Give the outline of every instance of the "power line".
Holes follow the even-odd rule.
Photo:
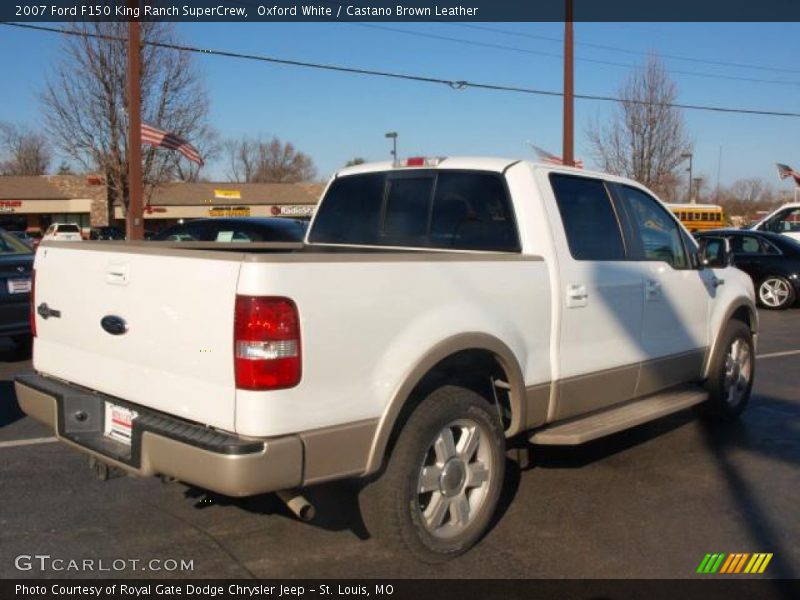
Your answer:
[[[302,61],[228,51],[202,48],[186,45],[155,42],[143,42],[143,45],[173,50],[263,62],[275,64],[362,75],[420,82],[444,84],[455,90],[463,90],[469,88],[556,97],[563,97],[563,92],[530,88],[431,77],[425,76]],[[653,103],[645,101],[631,100],[627,103],[724,113],[800,118],[800,113],[753,109],[736,108],[694,104],[672,103]],[[102,34],[86,33],[39,25],[18,23],[0,22],[1,25],[81,37],[88,37],[126,43],[127,38]],[[584,100],[620,103],[618,98],[608,96],[584,94],[575,94],[575,98]]]
[[[361,23],[350,23],[356,26],[388,31],[402,34],[482,47],[562,59],[562,54],[486,42],[465,39],[380,25]],[[670,73],[706,78],[772,84],[777,85],[800,86],[800,81],[775,80],[728,75],[671,69]],[[626,68],[636,68],[640,65],[605,60],[581,57],[575,57],[575,61]],[[547,38],[557,42],[556,38]]]
[[[747,69],[762,71],[782,72],[796,74],[800,73],[800,70],[787,68],[708,59],[671,54],[659,52],[660,56],[669,59],[709,65]],[[554,37],[516,31],[500,28],[471,24],[450,22],[448,25],[476,30],[480,30],[498,33],[511,36],[549,41],[563,44],[563,39]],[[649,56],[651,52],[636,50],[601,44],[585,42],[576,42],[576,45],[632,55]]]

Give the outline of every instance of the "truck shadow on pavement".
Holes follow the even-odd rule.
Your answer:
[[[307,524],[329,531],[350,531],[360,540],[366,540],[371,537],[360,515],[358,500],[358,484],[350,481],[338,481],[313,486],[303,490],[303,494],[315,507],[317,515]],[[279,516],[300,521],[274,493],[242,498],[232,498],[212,493],[202,489],[191,486],[184,493],[185,497],[194,501],[194,508],[201,510],[213,505],[230,506],[255,514]],[[511,504],[517,492],[521,478],[521,470],[516,462],[506,459],[506,472],[499,502],[487,534],[501,520]]]
[[[768,396],[758,396],[746,412],[743,421],[721,424],[701,422],[703,441],[714,459],[729,492],[728,496],[734,503],[750,536],[764,551],[774,553],[770,566],[771,577],[798,578],[798,572],[790,562],[791,555],[783,542],[788,537],[780,529],[780,525],[771,518],[771,511],[764,505],[763,496],[752,484],[736,459],[740,453],[756,454],[772,462],[778,462],[793,466],[800,465],[800,412],[797,405],[782,399]]]
[[[528,446],[532,459],[525,471],[539,469],[578,469],[633,448],[697,421],[701,442],[712,457],[726,491],[726,499],[733,504],[745,527],[752,544],[761,551],[774,553],[770,566],[770,576],[776,578],[796,578],[798,573],[791,563],[791,555],[785,543],[786,536],[780,529],[780,517],[772,520],[771,512],[765,505],[763,493],[754,487],[742,462],[742,456],[754,456],[793,467],[800,465],[800,406],[785,399],[766,395],[754,394],[741,421],[727,422],[713,422],[703,419],[693,410],[687,410],[581,446]]]

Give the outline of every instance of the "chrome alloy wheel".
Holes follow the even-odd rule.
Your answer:
[[[484,506],[490,485],[492,458],[492,438],[481,425],[470,419],[459,419],[445,426],[434,439],[427,452],[419,473],[417,491],[417,507],[421,515],[421,522],[426,530],[435,537],[450,538],[461,533],[474,522]]]
[[[747,393],[752,375],[752,356],[749,345],[742,338],[735,338],[729,348],[725,358],[724,375],[724,398],[728,405],[735,407],[741,402]]]
[[[776,308],[785,304],[791,293],[788,283],[782,279],[772,277],[765,280],[760,284],[758,292],[761,302],[765,305],[772,308]]]

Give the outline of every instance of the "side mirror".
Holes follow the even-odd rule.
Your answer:
[[[724,268],[733,265],[733,253],[728,239],[720,237],[705,237],[699,240],[699,247],[701,260],[703,265],[710,268]]]

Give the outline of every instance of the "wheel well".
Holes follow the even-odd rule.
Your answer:
[[[749,309],[745,306],[739,306],[734,312],[731,316],[731,320],[737,320],[742,322],[748,326],[752,332],[753,330],[752,316]]]
[[[497,404],[504,429],[510,427],[512,411],[510,390],[504,386],[509,383],[508,375],[496,355],[487,350],[477,349],[470,349],[457,352],[440,361],[427,372],[414,387],[405,402],[393,425],[384,456],[390,454],[405,423],[418,404],[433,391],[443,385],[459,385],[474,391],[491,404]],[[501,382],[499,386],[493,382]]]

